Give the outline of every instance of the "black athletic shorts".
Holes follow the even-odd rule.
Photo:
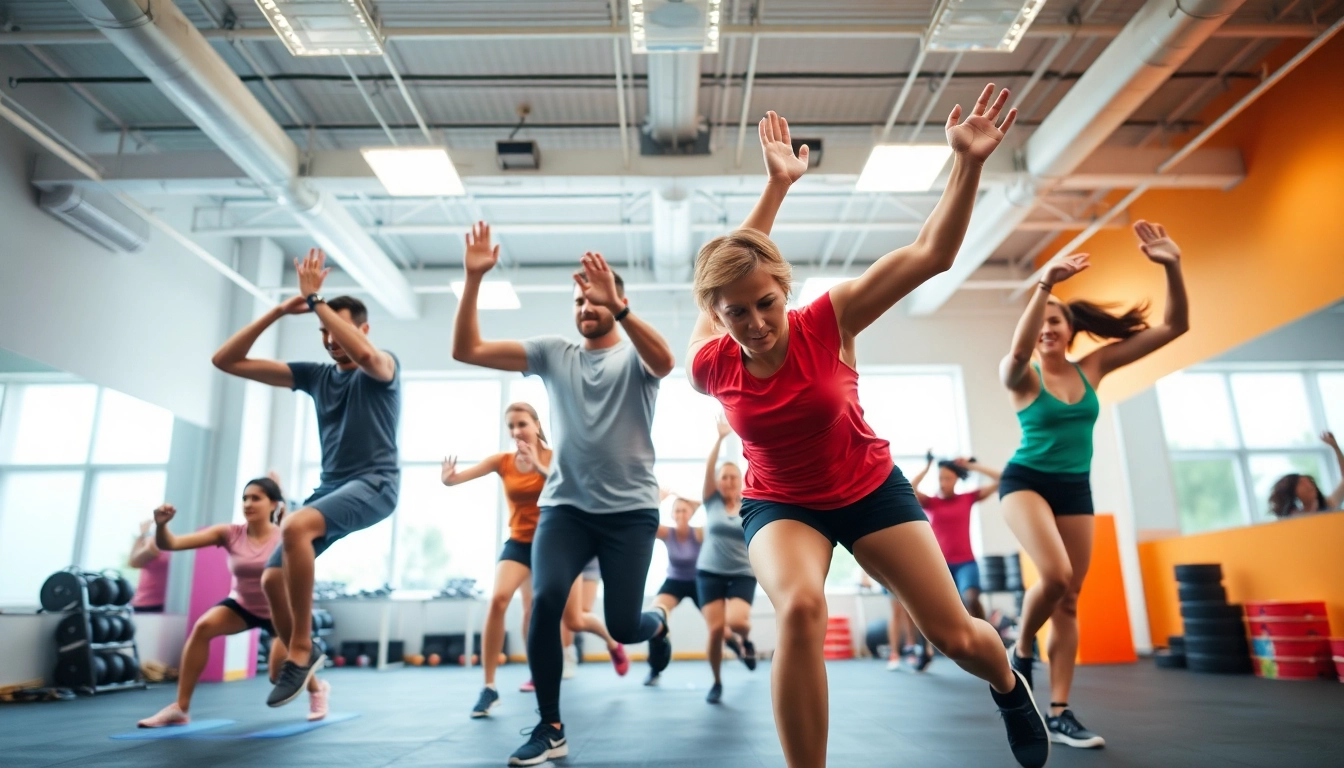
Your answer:
[[[708,604],[715,601],[731,598],[740,598],[749,604],[753,603],[757,582],[753,576],[724,575],[701,570],[697,570],[696,583],[700,604]]]
[[[505,542],[499,558],[500,562],[506,560],[520,563],[531,570],[532,564],[532,542],[523,542],[510,538]]]
[[[1005,467],[1000,478],[998,493],[1001,500],[1009,494],[1019,491],[1032,491],[1040,495],[1050,507],[1055,516],[1078,515],[1093,515],[1094,511],[1090,482],[1090,473],[1054,473],[1038,471],[1010,461]]]
[[[815,510],[779,502],[744,498],[741,505],[744,534],[749,546],[754,535],[771,522],[784,519],[799,521],[813,528],[829,539],[833,547],[837,542],[853,553],[854,542],[866,535],[907,522],[928,520],[919,503],[909,482],[897,467],[893,466],[886,480],[868,495],[849,505],[831,510]]]
[[[216,604],[230,610],[242,618],[248,629],[259,628],[274,638],[277,634],[270,618],[260,618],[242,606],[230,596]]]
[[[666,594],[677,598],[678,603],[683,599],[690,598],[698,609],[702,605],[698,596],[696,580],[689,580],[666,578],[659,589],[657,594]]]

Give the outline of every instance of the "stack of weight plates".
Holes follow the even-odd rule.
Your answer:
[[[1160,648],[1154,652],[1154,661],[1159,668],[1186,668],[1187,664],[1184,636],[1169,636],[1167,648]]]
[[[1242,606],[1228,603],[1222,581],[1221,565],[1215,564],[1185,564],[1174,566],[1184,626],[1184,643],[1186,666],[1193,671],[1225,673],[1248,673],[1252,671],[1250,651],[1242,618]]]
[[[1324,602],[1268,602],[1250,602],[1245,605],[1245,612],[1252,639],[1255,675],[1267,678],[1290,680],[1329,679],[1336,675],[1331,656],[1329,624]]]
[[[981,581],[982,592],[1000,592],[1007,591],[1006,584],[1005,557],[1001,556],[989,555],[982,558],[979,565]]]
[[[1024,589],[1019,556],[1016,552],[1004,557],[1005,589],[1009,591],[1020,591]]]

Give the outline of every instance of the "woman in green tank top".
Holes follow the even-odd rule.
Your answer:
[[[1089,476],[1092,454],[1092,431],[1100,409],[1094,387],[1109,373],[1161,348],[1188,330],[1188,303],[1180,266],[1180,250],[1161,226],[1138,220],[1134,226],[1143,255],[1165,269],[1168,289],[1163,324],[1149,327],[1143,303],[1118,315],[1101,306],[1083,301],[1062,302],[1050,296],[1052,286],[1088,268],[1087,254],[1078,254],[1051,264],[1035,289],[1014,334],[1012,348],[1001,364],[1001,378],[1011,397],[1023,434],[1022,444],[1003,471],[999,492],[1005,520],[1037,567],[1041,580],[1027,592],[1023,605],[1018,643],[1009,655],[1015,669],[1032,681],[1032,648],[1038,631],[1047,619],[1053,622],[1049,640],[1051,708],[1047,720],[1051,741],[1077,747],[1100,747],[1105,740],[1082,726],[1067,705],[1078,644],[1077,600],[1090,563],[1093,538],[1093,512]],[[1102,345],[1074,363],[1066,354],[1078,333],[1116,342]]]

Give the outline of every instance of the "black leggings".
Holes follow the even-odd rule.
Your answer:
[[[590,559],[597,556],[605,585],[604,610],[608,630],[615,640],[627,645],[652,639],[663,624],[660,611],[641,611],[644,600],[644,589],[659,522],[658,509],[646,509],[610,514],[590,514],[570,506],[542,507],[532,547],[533,608],[528,636],[528,657],[542,722],[561,723],[559,701],[563,661],[560,628],[565,606],[574,582]]]

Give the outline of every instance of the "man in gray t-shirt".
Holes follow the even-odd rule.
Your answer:
[[[282,525],[282,544],[276,547],[261,578],[279,643],[272,650],[271,663],[275,684],[267,703],[274,708],[290,702],[306,688],[311,692],[310,720],[326,717],[328,685],[315,679],[326,658],[312,648],[310,624],[315,558],[341,537],[374,525],[392,514],[396,506],[399,486],[397,435],[401,404],[399,366],[393,354],[377,348],[368,338],[367,310],[360,300],[345,296],[325,300],[320,293],[327,271],[323,252],[313,249],[298,267],[299,293],[236,333],[214,354],[213,364],[225,373],[277,387],[306,391],[314,399],[322,448],[321,483],[299,510],[287,513]],[[331,364],[291,363],[248,357],[257,339],[282,316],[315,313]]]
[[[582,343],[551,336],[519,341],[482,341],[477,318],[477,299],[483,276],[498,262],[499,248],[491,244],[489,227],[481,221],[467,237],[465,257],[466,278],[454,326],[453,355],[455,360],[485,367],[537,375],[544,381],[551,401],[554,458],[539,503],[542,509],[532,548],[533,606],[528,642],[528,657],[542,720],[526,743],[511,755],[511,765],[533,765],[568,753],[558,702],[563,660],[559,627],[570,589],[585,564],[596,554],[605,584],[605,616],[611,636],[621,643],[649,642],[650,663],[660,670],[671,658],[665,611],[642,611],[643,593],[659,521],[651,427],[659,381],[670,373],[676,361],[664,338],[630,311],[621,280],[598,254],[586,253],[574,278],[574,318]],[[623,340],[618,324],[630,338]]]

